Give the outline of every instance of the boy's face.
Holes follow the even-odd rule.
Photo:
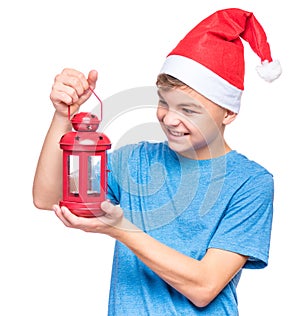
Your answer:
[[[188,87],[180,87],[178,88],[166,89],[158,88],[159,101],[157,111],[157,116],[162,128],[168,139],[169,147],[181,155],[193,159],[208,159],[223,155],[231,149],[226,145],[223,137],[225,125],[229,124],[237,115],[217,105],[192,89]]]

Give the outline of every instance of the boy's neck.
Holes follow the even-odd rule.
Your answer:
[[[178,153],[182,156],[190,159],[197,160],[207,160],[223,156],[230,152],[232,150],[226,142],[225,141],[219,146],[212,146],[203,148],[203,149],[191,151],[186,153]]]

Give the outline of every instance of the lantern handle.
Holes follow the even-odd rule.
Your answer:
[[[99,97],[91,87],[89,87],[89,89],[94,95],[100,103],[100,115],[99,120],[101,123],[102,119],[102,109],[103,105],[102,101]],[[68,105],[68,118],[70,121],[70,105]]]

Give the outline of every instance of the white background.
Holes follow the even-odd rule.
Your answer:
[[[253,12],[264,27],[268,36],[274,58],[280,60],[283,70],[282,78],[271,84],[266,83],[255,73],[255,66],[261,61],[245,44],[246,66],[245,90],[242,102],[242,109],[236,121],[228,127],[227,138],[231,146],[267,167],[274,175],[276,186],[274,222],[269,267],[260,271],[245,271],[238,288],[240,311],[241,316],[260,315],[296,315],[299,311],[298,297],[299,273],[298,261],[299,225],[299,131],[299,78],[299,47],[298,42],[299,18],[295,1],[201,1],[197,0],[179,1],[170,0],[154,1],[130,0],[126,1],[62,0],[43,1],[31,0],[1,1],[0,10],[1,47],[0,51],[1,101],[1,176],[0,281],[1,298],[0,314],[6,316],[29,315],[33,316],[64,315],[106,315],[113,241],[105,236],[90,234],[65,228],[52,212],[35,209],[32,202],[31,191],[35,168],[42,143],[53,113],[49,95],[54,76],[65,67],[73,67],[86,73],[93,68],[99,70],[99,81],[96,91],[104,99],[123,90],[137,87],[154,85],[157,74],[167,54],[188,31],[209,14],[218,9],[229,7],[239,7]],[[127,117],[120,132],[134,124]],[[117,141],[118,133],[111,140]]]

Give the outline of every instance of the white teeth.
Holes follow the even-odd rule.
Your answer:
[[[174,136],[181,137],[179,136],[184,136],[184,133],[179,132],[175,131],[169,130],[169,133]]]

